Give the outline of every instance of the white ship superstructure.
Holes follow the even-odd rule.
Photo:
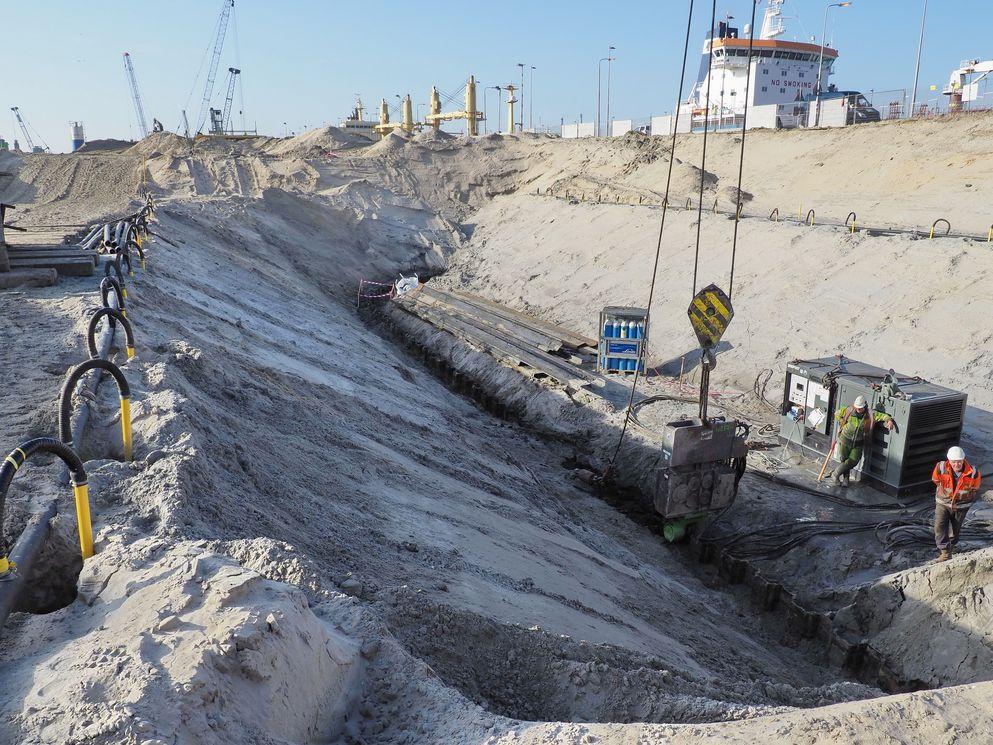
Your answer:
[[[690,125],[694,131],[702,130],[705,124],[711,129],[740,128],[747,101],[751,120],[753,107],[760,118],[751,123],[755,126],[777,126],[793,126],[790,118],[802,113],[798,103],[815,95],[820,66],[821,90],[826,91],[838,53],[835,49],[817,44],[785,40],[781,38],[786,31],[782,13],[783,0],[768,0],[760,35],[752,41],[752,56],[749,62],[749,39],[739,37],[738,29],[722,21],[713,39],[708,38],[703,45],[700,72],[687,104],[681,111],[681,130]],[[708,60],[712,54],[713,58],[708,77]],[[749,90],[748,78],[749,66],[751,70],[751,84]],[[771,116],[777,117],[771,121],[763,121]]]

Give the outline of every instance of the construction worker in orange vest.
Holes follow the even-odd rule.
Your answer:
[[[939,552],[938,561],[945,561],[951,558],[954,547],[957,543],[964,519],[969,508],[975,499],[981,484],[981,475],[979,469],[969,464],[961,447],[955,446],[948,450],[947,459],[936,464],[932,474],[932,480],[936,486],[936,504],[934,526],[935,541]]]
[[[837,443],[838,447],[838,456],[841,463],[833,473],[833,479],[836,484],[848,485],[850,478],[849,474],[862,458],[866,436],[871,433],[876,423],[883,422],[888,429],[893,429],[894,425],[892,418],[884,412],[878,411],[870,412],[865,398],[859,394],[851,407],[842,407],[836,413],[835,417],[838,423]]]

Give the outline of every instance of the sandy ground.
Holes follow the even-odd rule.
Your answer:
[[[706,740],[825,742],[916,740],[982,741],[989,726],[989,683],[891,697],[844,678],[809,649],[782,646],[736,597],[708,585],[675,552],[573,480],[564,464],[576,449],[491,417],[445,387],[353,311],[355,281],[450,269],[444,280],[590,333],[598,305],[643,301],[659,210],[649,206],[570,204],[534,191],[593,182],[603,194],[657,195],[667,143],[630,138],[604,143],[526,138],[391,137],[365,149],[330,129],[290,139],[190,146],[168,134],[150,138],[123,154],[4,157],[0,198],[31,203],[32,218],[80,222],[126,211],[145,167],[160,207],[154,242],[148,268],[129,289],[140,354],[124,368],[135,390],[136,464],[115,462],[114,393],[106,384],[87,447],[99,551],[82,569],[79,598],[52,614],[15,614],[0,640],[0,673],[11,692],[0,705],[0,742],[653,742]],[[749,387],[755,374],[795,356],[842,351],[970,391],[969,446],[989,452],[989,299],[960,291],[966,280],[982,287],[991,255],[976,242],[876,238],[748,220],[741,225],[733,350],[721,356],[721,381]],[[854,158],[899,158],[864,180],[860,211],[917,224],[924,212],[907,195],[940,210],[991,183],[978,156],[940,182],[892,184],[915,142],[937,125],[930,123],[753,137],[746,188],[762,208],[818,184],[812,200],[848,212],[836,194],[850,175],[832,163],[812,182],[806,160],[844,145]],[[926,626],[928,635],[957,635],[974,682],[987,676],[989,560],[982,550],[943,567],[912,570],[865,587],[866,601],[852,609],[891,608],[850,620],[907,655],[921,680],[958,682],[905,631]],[[54,429],[54,397],[67,367],[81,358],[85,309],[97,303],[96,282],[85,279],[0,297],[10,331],[0,354],[4,377],[17,376],[17,395],[3,397],[0,450]],[[691,214],[671,212],[653,350],[663,364],[693,347],[683,315],[690,293]],[[37,500],[57,492],[54,466],[21,473],[10,493],[5,529],[14,536]],[[701,276],[724,280],[731,221],[707,214]],[[946,123],[968,154],[989,119],[970,118]],[[698,177],[689,146],[676,174],[687,191]],[[73,525],[59,517],[61,552],[71,552]],[[725,163],[709,181],[712,193],[722,194]]]

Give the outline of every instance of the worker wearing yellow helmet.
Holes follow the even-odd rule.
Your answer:
[[[881,411],[870,411],[864,397],[859,395],[851,406],[839,408],[835,416],[838,426],[838,456],[841,463],[832,475],[836,484],[849,485],[850,473],[862,458],[866,437],[870,435],[876,423],[884,423],[888,430],[895,426],[891,416]]]

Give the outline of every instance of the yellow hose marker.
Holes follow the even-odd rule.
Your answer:
[[[76,511],[82,558],[87,559],[94,555],[92,528],[89,505],[88,485],[84,483],[80,485],[73,484]]]
[[[16,568],[16,564],[12,562],[6,557],[0,557],[0,577],[6,576],[5,575]]]
[[[991,226],[988,233],[988,238],[987,242],[993,242],[993,226]]]
[[[127,297],[127,292],[126,287],[123,287],[122,285],[122,296],[126,301]]]
[[[135,349],[134,347],[129,345],[130,346],[126,346],[127,358],[129,360],[133,358],[135,354]]]
[[[851,234],[854,234],[856,231],[856,223],[857,222],[853,221],[851,227]]]
[[[935,228],[933,224],[930,230],[930,232],[929,239],[933,239],[935,231]]]
[[[5,457],[5,462],[9,462],[12,466],[14,468],[15,472],[19,469],[19,465],[16,460],[9,456]]]
[[[140,263],[141,269],[144,270],[146,269],[145,260],[141,258]]]
[[[121,425],[124,454],[124,460],[130,462],[133,458],[131,412],[130,399],[123,396],[120,400],[121,414]]]

